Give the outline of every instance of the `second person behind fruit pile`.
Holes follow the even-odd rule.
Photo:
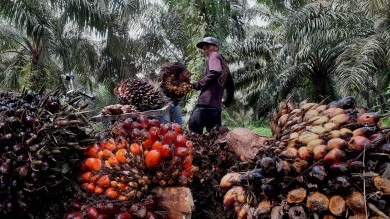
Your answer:
[[[169,102],[171,100],[171,105],[169,109],[169,115],[165,115],[164,118],[159,119],[164,121],[177,123],[181,125],[183,124],[181,109],[179,104],[182,97],[186,95],[192,88],[189,82],[191,73],[187,69],[185,65],[178,62],[167,62],[161,66],[160,76],[162,80],[161,83],[161,88],[163,92],[167,97]]]

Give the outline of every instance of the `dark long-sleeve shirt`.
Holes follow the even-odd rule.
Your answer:
[[[221,55],[217,52],[213,52],[209,54],[209,55],[206,67],[203,78],[196,82],[192,84],[194,89],[201,91],[198,100],[198,105],[214,107],[221,109],[223,104],[227,107],[231,105],[233,99],[234,91],[234,83],[228,65]],[[225,88],[227,93],[226,99],[222,102],[223,95]]]

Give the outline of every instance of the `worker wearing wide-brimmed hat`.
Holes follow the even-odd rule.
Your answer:
[[[234,92],[234,83],[228,65],[223,57],[218,53],[220,44],[216,38],[212,37],[206,37],[200,42],[196,44],[197,48],[203,49],[207,62],[203,77],[199,81],[192,83],[192,88],[201,91],[198,98],[197,104],[189,120],[189,127],[191,131],[201,134],[205,126],[208,131],[215,126],[221,126],[221,111],[223,107],[229,107],[232,103]],[[227,93],[226,98],[227,99],[223,100],[223,95],[226,88]]]

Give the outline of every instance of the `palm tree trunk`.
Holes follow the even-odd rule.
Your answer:
[[[30,79],[29,77],[30,82],[28,88],[29,89],[33,91],[39,91],[43,85],[45,85],[46,78],[45,71],[43,67],[44,66],[32,66],[30,73]]]

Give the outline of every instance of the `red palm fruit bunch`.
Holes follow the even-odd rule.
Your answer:
[[[315,218],[319,217],[324,218],[349,217],[358,218],[373,218],[377,216],[389,215],[390,203],[386,195],[390,190],[390,181],[388,177],[390,169],[390,128],[381,126],[381,115],[375,112],[368,112],[355,106],[355,101],[353,97],[347,97],[327,104],[315,103],[304,101],[296,105],[284,101],[274,117],[278,120],[272,122],[274,142],[271,146],[263,147],[260,153],[257,167],[244,173],[231,173],[224,176],[219,184],[221,188],[230,189],[226,194],[224,200],[225,206],[234,208],[237,213],[238,218],[261,217],[281,217],[285,214],[292,218],[299,217]]]
[[[123,202],[117,201],[116,202],[104,200],[91,202],[89,204],[85,197],[75,197],[72,201],[65,204],[66,208],[68,212],[64,214],[63,219],[75,219],[79,218],[81,219],[85,218],[89,219],[91,218],[96,219],[100,218],[113,219],[127,219],[138,218],[147,219],[166,218],[164,209],[158,209],[158,198],[152,195],[148,195],[141,199],[131,203],[124,201]]]
[[[180,125],[176,124],[161,124],[157,119],[150,119],[142,115],[134,119],[130,118],[116,124],[112,127],[112,131],[99,142],[88,147],[85,151],[86,158],[83,164],[81,173],[79,179],[83,191],[94,196],[102,197],[104,200],[113,201],[126,201],[126,203],[133,203],[147,195],[152,188],[156,186],[187,186],[191,181],[194,173],[196,173],[196,167],[192,166],[192,142],[187,140],[181,129]]]

